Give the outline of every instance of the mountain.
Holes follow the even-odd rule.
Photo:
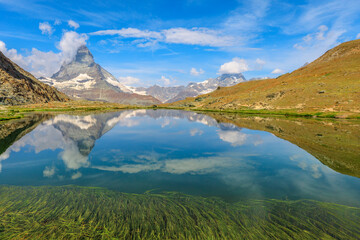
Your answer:
[[[164,103],[171,103],[177,101],[182,100],[188,97],[193,97],[211,92],[215,90],[220,86],[221,87],[232,86],[241,82],[245,81],[245,77],[241,74],[224,74],[216,78],[211,78],[202,82],[198,83],[190,83],[186,86],[162,87],[155,85],[148,88],[140,87],[136,88],[132,87],[127,87],[135,93],[146,95],[150,95],[158,99]]]
[[[16,105],[23,104],[44,103],[54,101],[68,101],[69,99],[66,95],[58,91],[53,87],[51,87],[39,81],[32,75],[24,70],[14,63],[9,59],[0,51],[0,105]]]
[[[159,103],[159,101],[151,96],[147,96],[135,94],[126,87],[120,83],[117,79],[95,62],[92,54],[86,46],[83,46],[79,48],[75,57],[70,63],[62,65],[59,71],[50,78],[40,78],[41,81],[55,87],[61,91],[62,91],[74,98],[79,98],[88,100],[112,102],[127,104],[150,105]]]
[[[153,85],[153,86],[147,88],[143,87],[127,87],[135,93],[143,95],[150,95],[158,99],[162,102],[167,102],[174,97],[175,97],[182,91],[186,89],[186,87],[184,86],[166,87],[162,87],[157,85]]]
[[[313,62],[304,66],[293,72],[282,75],[275,79],[257,80],[240,83],[234,86],[222,88],[209,94],[206,94],[196,98],[192,98],[177,102],[170,105],[176,107],[190,107],[208,109],[295,109],[298,111],[326,111],[349,112],[360,112],[360,40],[353,40],[355,41],[346,42],[328,51],[322,56]]]

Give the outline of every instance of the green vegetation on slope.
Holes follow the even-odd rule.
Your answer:
[[[141,194],[126,194],[97,188],[67,187],[19,187],[1,186],[0,191],[0,239],[7,239],[108,239],[112,238],[123,239],[291,239],[358,239],[360,235],[360,209],[339,205],[308,200],[294,201],[266,200],[257,200],[233,203],[227,203],[219,199],[190,196],[172,192],[160,194],[149,193]]]
[[[241,83],[231,87],[223,87],[211,93],[169,104],[163,106],[192,108],[197,109],[237,110],[260,109],[275,110],[280,109],[295,110],[299,112],[347,112],[360,113],[360,40],[355,40],[344,43],[330,50],[318,59],[311,63],[291,73],[283,75],[275,79],[260,80]]]

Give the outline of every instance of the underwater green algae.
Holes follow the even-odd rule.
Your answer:
[[[197,196],[191,196],[173,192],[159,193],[130,194],[96,188],[68,186],[60,187],[28,187],[0,186],[0,239],[9,239],[119,239],[360,239],[360,209],[346,206],[309,200],[290,201],[274,200],[257,200],[229,203],[217,198],[205,198]]]

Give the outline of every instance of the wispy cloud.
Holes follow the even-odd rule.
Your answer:
[[[160,42],[176,44],[198,45],[203,46],[210,46],[217,47],[230,46],[234,44],[233,38],[229,36],[222,35],[220,31],[211,30],[206,28],[194,28],[190,29],[182,28],[172,28],[159,31],[142,30],[135,28],[125,28],[118,30],[103,30],[91,33],[88,35],[117,35],[123,38],[138,38],[145,39],[149,42],[151,41],[150,39]]]

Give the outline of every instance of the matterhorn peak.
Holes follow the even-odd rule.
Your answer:
[[[93,56],[90,51],[87,47],[86,45],[83,45],[78,48],[74,61],[76,61],[75,62],[89,65],[94,63],[94,60]]]
[[[158,100],[150,96],[145,96],[133,94],[132,91],[123,85],[111,74],[95,62],[92,54],[85,44],[78,48],[74,59],[71,62],[63,64],[58,72],[54,74],[51,78],[39,79],[42,81],[54,87],[76,99],[79,98],[89,100],[114,102],[126,104],[134,104],[149,105],[159,103]]]

